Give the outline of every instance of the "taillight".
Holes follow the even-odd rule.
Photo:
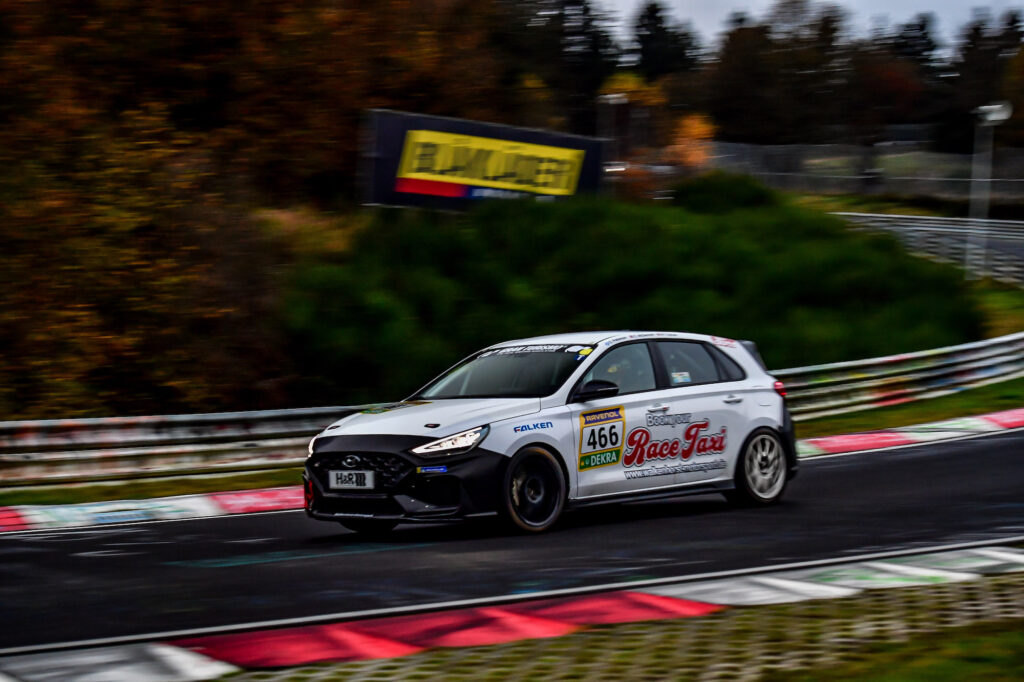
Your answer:
[[[787,393],[783,382],[778,380],[774,382],[774,389],[781,397],[786,397]]]

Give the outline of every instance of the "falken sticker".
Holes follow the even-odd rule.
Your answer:
[[[417,473],[447,473],[448,467],[444,465],[440,465],[438,466],[425,466],[417,467]]]
[[[580,413],[580,439],[578,463],[578,470],[583,471],[609,465],[617,464],[621,461],[623,437],[625,429],[624,406],[618,406]]]
[[[549,421],[548,422],[544,422],[514,426],[513,431],[517,433],[545,429],[553,428],[553,423]]]

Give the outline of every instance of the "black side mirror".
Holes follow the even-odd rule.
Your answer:
[[[574,402],[587,402],[599,399],[612,397],[618,394],[619,388],[615,383],[603,380],[592,380],[582,385],[573,398]]]

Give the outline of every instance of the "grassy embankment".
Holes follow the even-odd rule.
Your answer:
[[[924,637],[915,638],[905,643],[880,646],[870,651],[870,655],[843,666],[818,669],[783,675],[769,675],[764,678],[771,681],[808,682],[826,679],[880,682],[958,682],[964,680],[1008,681],[1024,679],[1024,628],[1018,620],[1015,624],[981,625],[961,628]]]

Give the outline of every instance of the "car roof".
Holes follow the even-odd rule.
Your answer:
[[[680,332],[628,330],[600,331],[565,333],[512,340],[492,345],[490,348],[495,348],[522,345],[544,344],[559,345],[596,345],[604,341],[613,341],[649,338],[680,338],[710,340],[708,335]]]

